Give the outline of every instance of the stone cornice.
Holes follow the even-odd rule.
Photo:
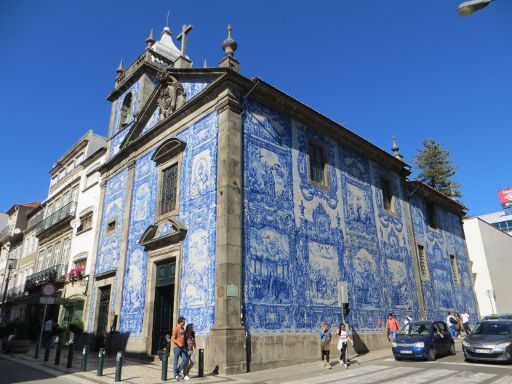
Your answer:
[[[410,174],[409,166],[408,165],[377,146],[332,120],[260,79],[253,77],[254,87],[250,96],[256,100],[270,107],[274,108],[311,128],[313,128],[327,134],[334,139],[353,150],[379,163],[385,165],[399,173],[404,177]]]
[[[426,199],[430,201],[435,203],[443,208],[452,212],[458,215],[464,215],[467,209],[464,205],[423,183],[418,181],[408,181],[408,188],[410,192],[409,196],[413,196],[416,193],[418,193]]]

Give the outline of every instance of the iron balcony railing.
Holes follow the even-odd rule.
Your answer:
[[[46,269],[28,276],[25,285],[25,291],[31,288],[36,287],[44,283],[49,282],[63,281],[65,276],[66,270],[66,265],[63,264],[59,264]]]
[[[62,207],[36,225],[36,233],[35,231],[36,236],[40,235],[43,232],[57,224],[62,222],[67,219],[70,219],[74,217],[76,212],[77,204],[76,202],[70,202]]]

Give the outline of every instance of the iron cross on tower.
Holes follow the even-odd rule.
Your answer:
[[[192,25],[183,25],[182,30],[182,32],[177,36],[177,40],[181,40],[181,56],[186,57],[186,41],[187,35],[192,29]]]

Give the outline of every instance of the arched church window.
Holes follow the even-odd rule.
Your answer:
[[[130,91],[125,97],[122,104],[121,108],[121,112],[120,119],[121,129],[125,127],[129,124],[131,120],[132,100],[132,94]]]

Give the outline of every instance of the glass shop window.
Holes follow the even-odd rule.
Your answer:
[[[309,165],[309,177],[312,182],[325,185],[325,175],[326,161],[325,150],[320,146],[315,144],[309,143],[308,149]]]

